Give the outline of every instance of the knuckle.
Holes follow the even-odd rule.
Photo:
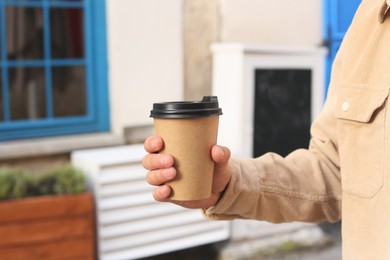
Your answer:
[[[150,170],[152,169],[151,166],[152,165],[151,162],[152,161],[151,154],[147,154],[149,155],[145,155],[142,160],[142,164],[144,168]]]
[[[171,164],[171,162],[170,158],[165,155],[157,154],[148,154],[146,155],[145,155],[142,161],[142,163],[143,167],[149,170],[154,170],[164,168],[166,168],[166,166]]]
[[[158,197],[156,193],[157,193],[155,189],[152,193],[153,198],[155,201],[159,201]]]

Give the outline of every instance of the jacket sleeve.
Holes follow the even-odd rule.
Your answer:
[[[230,166],[232,173],[232,178],[222,197],[215,206],[204,210],[206,217],[216,220],[222,220],[238,218],[263,220],[275,223],[295,221],[315,222],[326,221],[334,222],[341,219],[341,183],[337,136],[337,124],[334,112],[337,96],[337,88],[331,83],[329,92],[323,110],[313,123],[311,129],[311,141],[308,149],[301,149],[294,151],[284,158],[274,153],[268,153],[254,159],[231,159]],[[340,57],[337,57],[333,67],[332,78],[333,82],[337,81],[340,62]]]

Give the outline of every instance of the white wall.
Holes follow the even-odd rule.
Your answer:
[[[322,40],[322,0],[225,0],[221,0],[222,24],[222,42],[240,42],[266,44],[295,45],[319,45]]]
[[[122,136],[124,127],[143,125],[153,123],[149,117],[149,112],[154,102],[184,99],[184,78],[183,23],[183,0],[177,0],[164,1],[158,0],[107,0],[107,17],[110,101],[112,132]],[[220,14],[216,13],[221,25],[219,34],[221,42],[242,42],[259,44],[302,45],[316,45],[321,44],[322,0],[239,0],[219,0]]]
[[[110,104],[112,133],[122,135],[123,127],[152,124],[149,114],[154,102],[183,99],[183,67],[182,0],[176,0],[163,1],[158,0],[107,0],[107,20]]]

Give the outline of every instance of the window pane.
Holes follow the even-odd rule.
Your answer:
[[[11,120],[30,119],[44,118],[46,114],[45,89],[45,74],[43,68],[13,68],[9,70],[10,80],[10,96],[11,116]]]
[[[23,7],[14,7],[10,6],[6,8],[6,20],[7,42],[7,54],[9,59],[43,59],[43,16],[41,8]]]
[[[50,14],[51,24],[51,44],[52,58],[81,58],[84,56],[83,17],[83,13],[82,9],[76,8],[51,8]]]
[[[81,66],[79,67],[59,67],[53,68],[53,108],[55,117],[74,116],[86,115],[86,91],[85,68]]]

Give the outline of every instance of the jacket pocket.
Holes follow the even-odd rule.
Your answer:
[[[341,173],[343,191],[353,195],[365,198],[371,198],[379,191],[383,184],[384,164],[385,116],[387,108],[386,103],[389,93],[389,89],[382,89],[378,90],[346,87],[341,87],[339,91],[335,113],[338,120],[337,119]]]

